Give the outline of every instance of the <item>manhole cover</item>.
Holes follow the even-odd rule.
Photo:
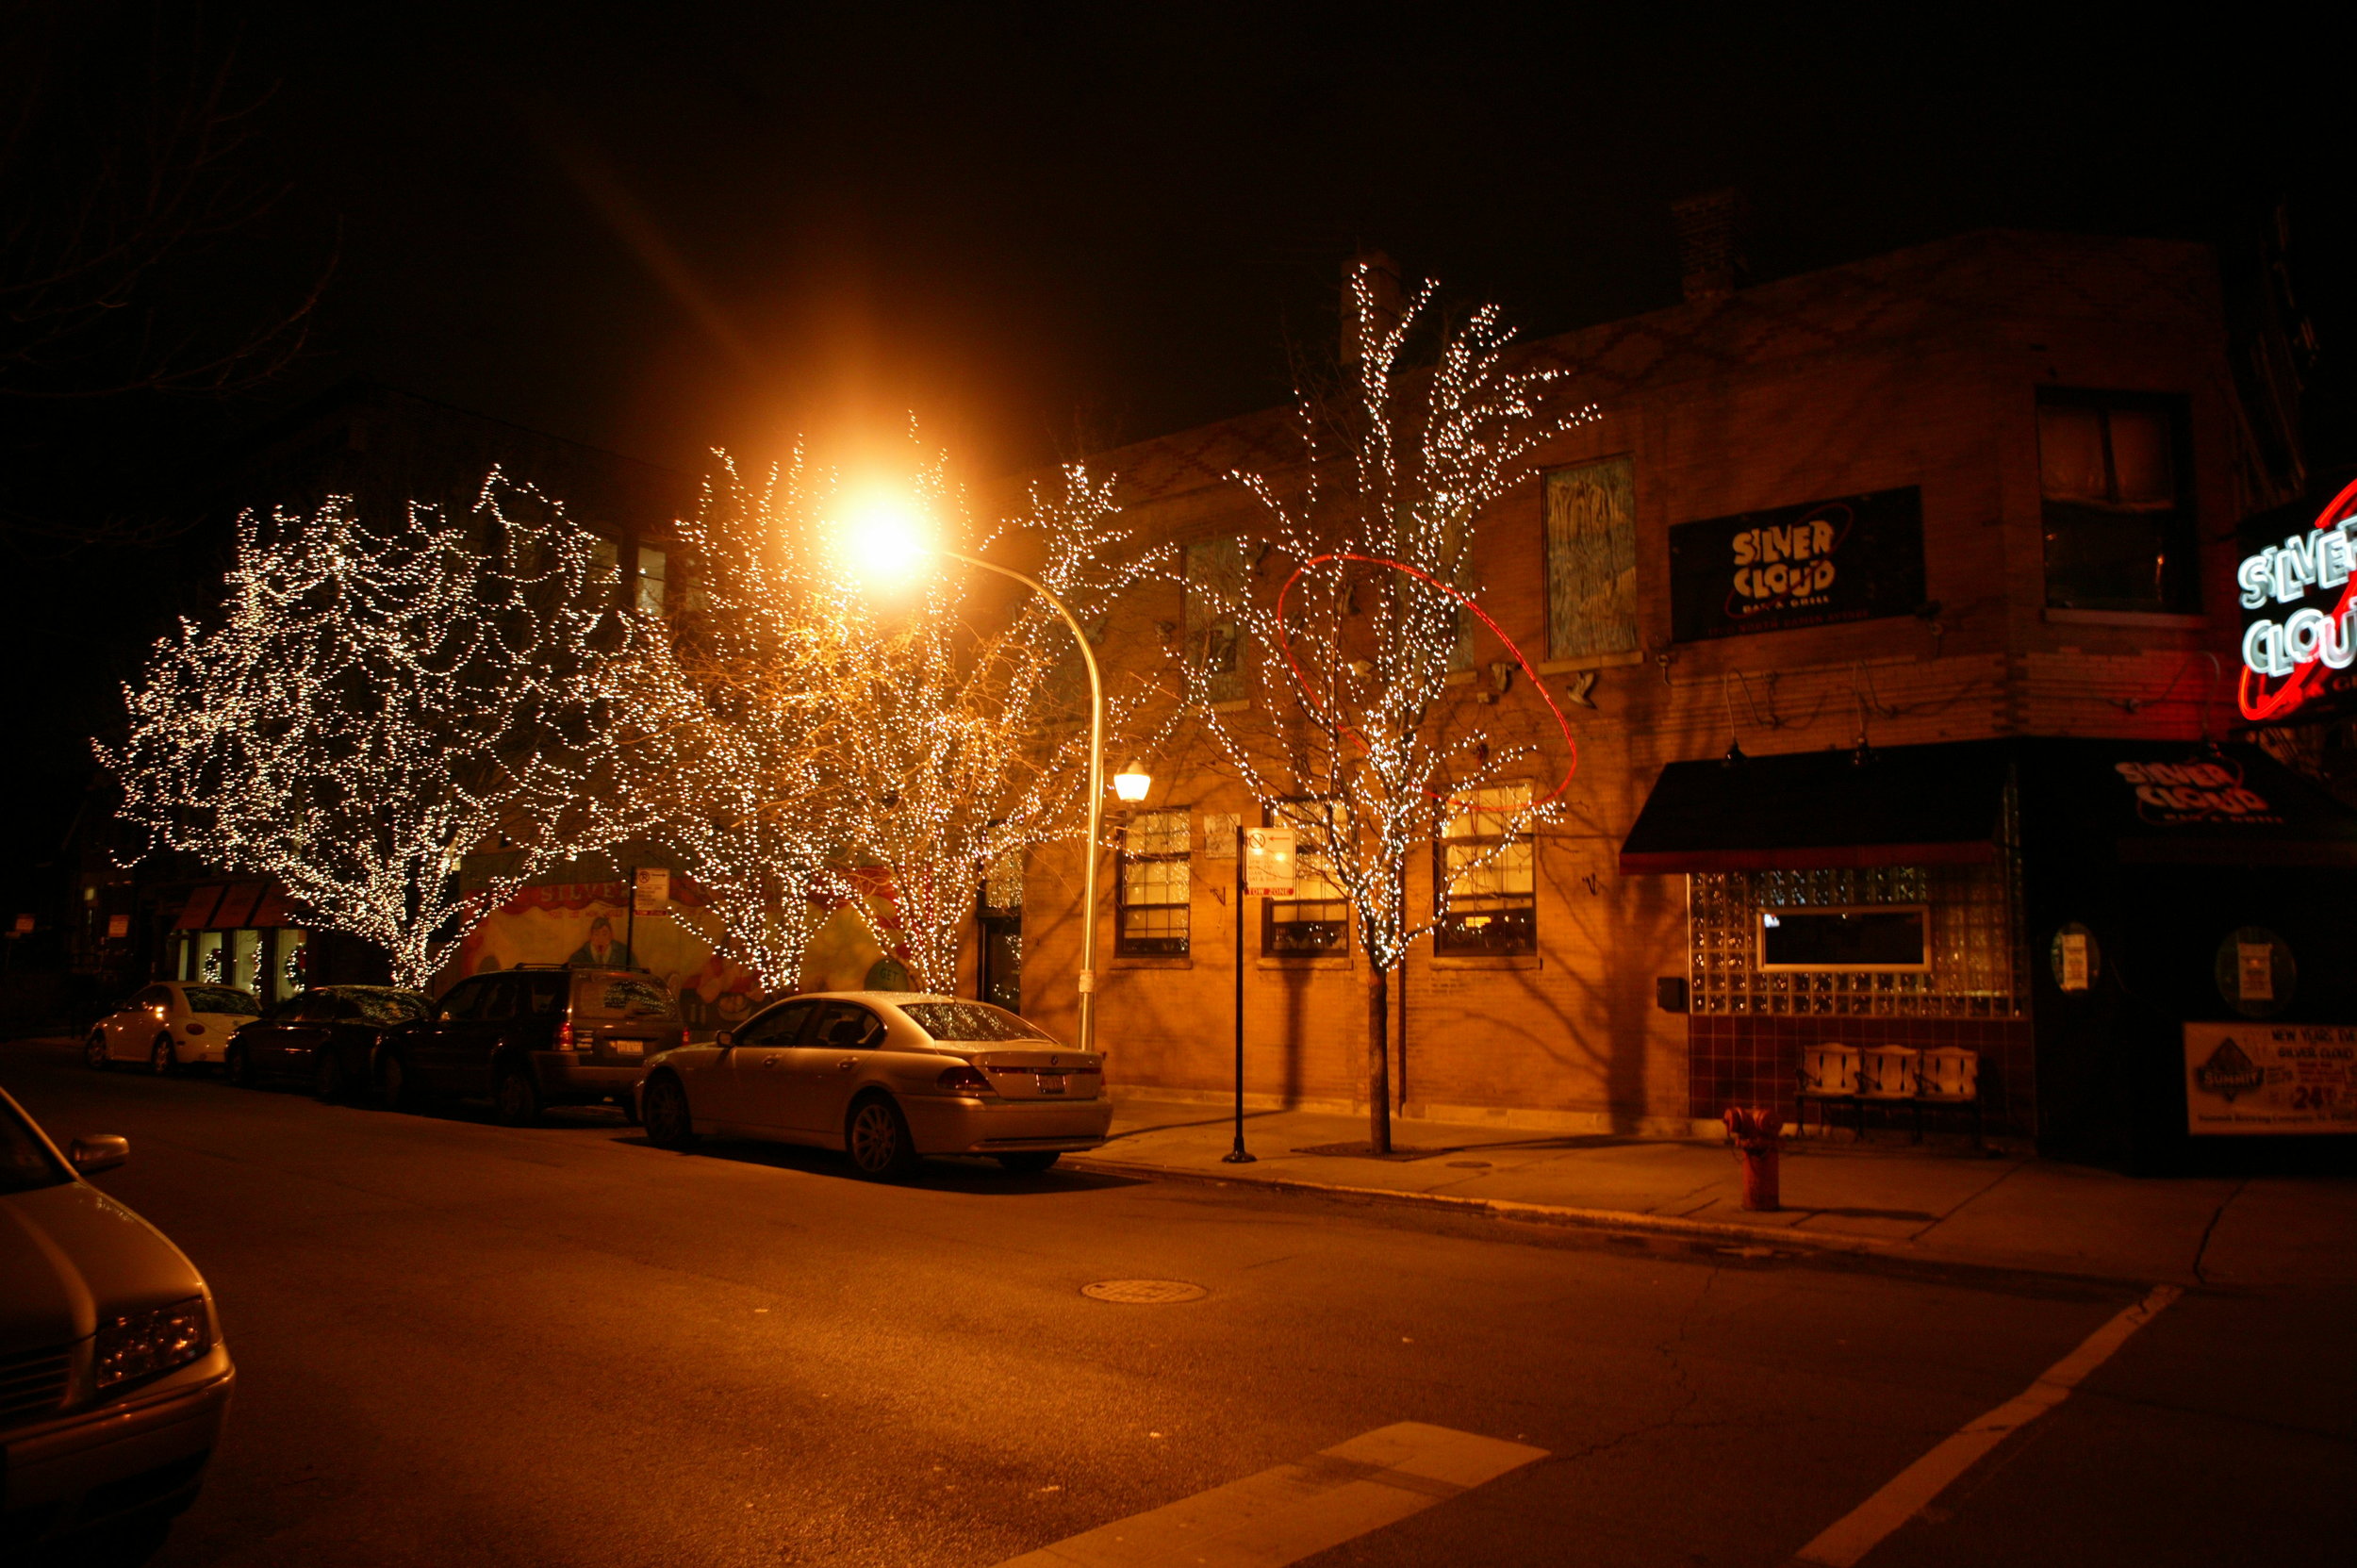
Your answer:
[[[1095,1282],[1082,1287],[1081,1294],[1094,1299],[1117,1304],[1169,1304],[1199,1299],[1209,1295],[1205,1287],[1183,1281],[1146,1279],[1123,1279]]]

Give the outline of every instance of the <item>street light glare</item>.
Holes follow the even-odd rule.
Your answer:
[[[846,563],[861,577],[880,585],[902,582],[913,574],[918,562],[931,551],[931,542],[921,519],[906,501],[888,495],[875,495],[857,502],[845,517],[840,546]]]

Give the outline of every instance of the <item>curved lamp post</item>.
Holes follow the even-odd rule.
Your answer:
[[[1078,989],[1078,1048],[1084,1051],[1095,1051],[1099,845],[1103,817],[1105,705],[1099,667],[1086,634],[1070,608],[1039,580],[1005,566],[943,546],[927,538],[904,508],[886,503],[872,505],[860,519],[847,542],[868,575],[880,577],[906,576],[918,559],[927,555],[941,556],[1010,578],[1037,594],[1052,607],[1074,635],[1086,668],[1090,690],[1090,738],[1087,791],[1087,834],[1083,884],[1084,919]],[[1123,801],[1143,800],[1151,781],[1134,761],[1115,780]]]

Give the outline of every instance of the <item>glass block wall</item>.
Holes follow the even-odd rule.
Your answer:
[[[2010,791],[2006,829],[1996,864],[1982,866],[1917,866],[1698,874],[1689,878],[1690,1009],[1704,1015],[1845,1015],[1891,1017],[2019,1019],[2028,1015],[2029,973],[2019,912],[2019,859],[2012,845]],[[1763,973],[1756,966],[1759,912],[1781,908],[1924,903],[1929,906],[1933,965],[1930,973]]]

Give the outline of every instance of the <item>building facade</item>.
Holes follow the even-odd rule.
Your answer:
[[[2299,443],[2277,397],[2254,397],[2212,253],[2196,244],[1989,231],[1745,289],[1703,281],[1679,306],[1531,344],[1529,362],[1564,372],[1564,396],[1601,414],[1555,439],[1534,478],[1479,520],[1472,586],[1572,723],[1575,767],[1519,665],[1478,635],[1461,681],[1490,724],[1538,748],[1524,790],[1541,798],[1569,767],[1564,812],[1525,851],[1459,880],[1445,840],[1410,868],[1409,903],[1428,910],[1437,877],[1457,882],[1451,916],[1408,956],[1393,1025],[1392,1087],[1405,1114],[1574,1131],[1689,1132],[1731,1104],[1791,1105],[1805,1044],[1868,1039],[1976,1050],[1991,1128],[2050,1140],[2103,1120],[2040,1028],[2082,1002],[2050,977],[2057,879],[2053,801],[2102,784],[2134,815],[2138,787],[2242,787],[2285,806],[2250,829],[2259,860],[2338,853],[2348,828],[2337,805],[2248,746],[2213,752],[2237,727],[2237,521],[2299,493]],[[1226,1091],[1241,966],[1247,1096],[1260,1102],[1364,1104],[1367,971],[1341,905],[1312,896],[1250,908],[1236,936],[1231,822],[1258,810],[1198,752],[1149,760],[1157,784],[1106,855],[1098,1030],[1122,1082],[1184,1095]],[[1261,470],[1281,486],[1297,456],[1283,412],[1252,416],[1104,454],[1139,537],[1180,546],[1188,577],[1228,572],[1268,593],[1260,511],[1230,472]],[[1022,914],[1029,1012],[1068,1027],[1080,918],[1069,855],[1034,854]],[[1107,639],[1115,660],[1221,657],[1219,636],[1178,588],[1120,617]],[[2204,933],[2234,900],[2214,885],[2244,852],[2210,834],[2207,892],[2155,869],[2144,888]],[[1879,912],[1903,950],[1861,955],[1784,911]],[[1479,859],[1481,801],[1446,830]],[[2073,759],[2022,748],[2037,741],[2095,743]],[[1763,913],[1788,951],[1762,947]]]

